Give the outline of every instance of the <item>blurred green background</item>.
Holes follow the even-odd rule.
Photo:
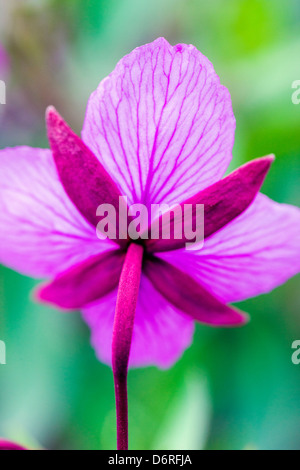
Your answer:
[[[44,110],[50,104],[55,105],[76,131],[80,132],[88,97],[121,57],[137,46],[164,35],[171,43],[193,43],[212,61],[223,83],[231,92],[237,127],[232,169],[252,158],[275,152],[277,159],[264,186],[264,192],[278,201],[300,205],[300,106],[291,104],[292,82],[300,79],[300,4],[298,0],[151,0],[38,0],[34,1],[0,0],[0,40],[10,55],[10,74],[7,80],[7,105],[0,108],[0,147],[19,145],[48,146],[44,126]],[[298,276],[272,293],[243,303],[241,307],[251,314],[252,322],[243,329],[222,331],[198,325],[193,345],[170,371],[161,371],[153,368],[130,371],[129,378],[130,424],[130,448],[139,449],[300,449],[300,366],[291,364],[292,342],[300,337],[300,288]],[[65,315],[33,303],[28,296],[35,282],[0,266],[0,338],[7,344],[7,366],[0,365],[0,435],[32,445],[58,449],[115,449],[115,419],[112,371],[97,361],[89,342],[89,332],[78,314]]]

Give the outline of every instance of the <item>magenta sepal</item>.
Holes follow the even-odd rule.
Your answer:
[[[120,250],[112,250],[92,257],[80,263],[57,276],[52,282],[40,285],[37,289],[35,293],[37,300],[57,306],[63,309],[79,309],[104,296],[117,287],[125,257],[125,253]]]
[[[180,204],[183,212],[184,205],[192,205],[193,209],[193,225],[195,228],[196,208],[197,204],[204,204],[204,238],[207,238],[225,226],[244,212],[251,204],[257,195],[274,159],[273,155],[257,159],[245,164],[223,179],[214,184]],[[174,239],[174,233],[179,231],[174,229],[175,218],[173,212],[161,215],[159,223],[160,231],[160,235],[158,240],[147,240],[146,244],[148,252],[158,252],[169,251],[181,248],[192,241],[184,237],[184,219],[179,219],[182,224],[182,239]],[[163,239],[162,234],[162,228],[164,224],[169,223],[170,220],[170,240]],[[151,227],[148,232],[151,233]]]
[[[191,317],[196,321],[216,327],[231,327],[245,324],[248,320],[248,315],[235,308],[226,305],[220,301],[186,273],[159,258],[154,257],[145,263],[144,272],[156,289],[159,292],[171,303],[177,308]]]
[[[119,199],[121,196],[116,184],[97,158],[85,144],[72,130],[53,107],[48,107],[46,115],[46,120],[48,132],[48,137],[53,156],[61,182],[67,194],[76,207],[86,220],[96,227],[101,219],[97,214],[98,207],[103,204],[110,204],[115,208],[117,225],[116,230],[118,236],[119,206]],[[126,241],[117,237],[114,241],[122,246],[126,246]]]

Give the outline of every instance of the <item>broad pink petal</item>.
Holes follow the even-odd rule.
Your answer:
[[[155,365],[161,368],[168,368],[181,357],[183,351],[189,347],[192,341],[194,329],[194,322],[188,317],[180,312],[162,297],[154,288],[150,281],[142,275],[131,350],[129,367],[138,367]],[[92,330],[92,343],[100,360],[111,366],[112,346],[112,336],[117,294],[117,290],[108,295],[100,301],[90,305],[83,310],[83,317]]]
[[[66,192],[79,211],[93,226],[97,227],[99,220],[97,213],[98,207],[103,204],[110,204],[116,209],[116,217],[114,221],[118,229],[119,211],[119,199],[121,195],[115,183],[99,161],[86,146],[83,142],[70,128],[53,107],[47,109],[47,120],[48,136],[54,159],[60,179],[64,187]],[[115,240],[121,245],[125,245],[127,241],[121,240]]]
[[[22,451],[29,450],[11,441],[0,439],[0,451]]]
[[[150,280],[157,291],[161,293],[167,301],[195,320],[199,322],[218,327],[238,326],[246,323],[249,320],[246,314],[222,303],[196,281],[188,274],[175,267],[163,260],[158,258],[148,259],[145,265],[144,272]]]
[[[39,287],[36,292],[37,300],[49,303],[64,309],[79,309],[92,302],[101,298],[117,287],[125,257],[125,253],[118,250],[112,250],[92,257],[72,267],[66,271],[60,274],[51,282]]]
[[[186,200],[181,204],[182,208],[182,214],[184,214],[184,205],[191,205],[193,208],[193,227],[196,227],[196,209],[198,203],[204,205],[204,229],[199,225],[199,235],[203,233],[205,239],[228,224],[246,210],[253,201],[260,189],[274,159],[273,155],[251,161],[239,168],[223,179],[197,194]],[[147,251],[152,252],[169,251],[179,249],[192,242],[185,237],[184,225],[185,221],[183,217],[179,220],[181,227],[182,238],[178,239],[174,238],[174,234],[178,231],[173,227],[176,222],[174,216],[174,212],[164,214],[159,218],[160,237],[156,240],[152,239],[146,241]],[[164,223],[171,223],[170,234],[171,236],[169,240],[162,238],[163,228]]]
[[[300,208],[274,202],[260,193],[254,202],[243,214],[217,233],[205,240],[203,249],[187,251],[183,249],[167,253],[160,253],[159,257],[188,273],[215,295],[227,303],[236,302],[268,292],[285,282],[290,278],[300,272]]]
[[[83,260],[117,246],[112,242],[107,240],[103,241],[97,238],[95,229],[91,227],[77,210],[66,194],[59,180],[53,159],[50,151],[25,147],[0,150],[0,263],[27,275],[38,278],[52,277]]]
[[[130,203],[164,203],[172,205],[178,203],[217,181],[223,176],[230,162],[234,138],[235,122],[228,90],[221,85],[211,63],[193,46],[184,44],[173,47],[161,37],[154,42],[136,49],[121,60],[112,74],[103,81],[92,95],[88,104],[83,133],[83,139],[116,181],[123,195],[127,195]]]

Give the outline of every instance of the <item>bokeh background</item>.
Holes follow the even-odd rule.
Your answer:
[[[48,146],[44,126],[44,111],[49,104],[55,105],[76,131],[80,132],[89,95],[126,52],[163,35],[172,43],[193,43],[212,61],[223,83],[231,92],[237,123],[233,168],[253,158],[275,152],[277,159],[264,186],[264,192],[278,201],[300,205],[300,106],[291,104],[292,82],[300,78],[300,4],[298,0],[151,0],[35,0],[0,0],[0,43],[6,48],[10,61],[9,70],[0,70],[0,74],[6,74],[7,104],[0,106],[0,148],[17,145]],[[300,285],[298,276],[269,295],[245,302],[239,306],[251,314],[252,322],[243,329],[222,331],[198,325],[193,345],[172,369],[163,372],[153,368],[130,371],[129,380],[130,416],[130,448],[138,449],[300,449],[300,366],[291,364],[292,342],[300,338]],[[51,449],[115,449],[115,419],[112,371],[97,361],[89,342],[89,332],[78,313],[66,315],[33,303],[28,296],[35,282],[0,266],[0,338],[7,344],[7,366],[0,365],[0,435],[34,446],[41,446]]]

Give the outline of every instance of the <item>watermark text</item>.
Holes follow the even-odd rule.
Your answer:
[[[2,80],[0,80],[0,105],[5,105],[6,103],[6,85],[4,81]]]
[[[293,92],[292,97],[292,103],[295,105],[299,105],[300,103],[300,80],[297,80],[292,83],[292,89],[297,90]]]
[[[299,365],[300,363],[300,340],[295,340],[292,345],[292,349],[295,350],[292,355],[292,363],[295,365]]]
[[[150,207],[140,203],[134,204],[128,206],[127,201],[127,197],[123,196],[119,198],[119,206],[117,207],[111,204],[101,204],[97,209],[96,215],[101,219],[97,225],[97,237],[102,240],[108,239],[115,240],[150,240],[184,240],[186,249],[197,243],[197,248],[204,239],[204,204],[180,204],[169,207],[169,204],[151,204]]]
[[[6,347],[5,342],[0,340],[0,365],[6,365]]]

